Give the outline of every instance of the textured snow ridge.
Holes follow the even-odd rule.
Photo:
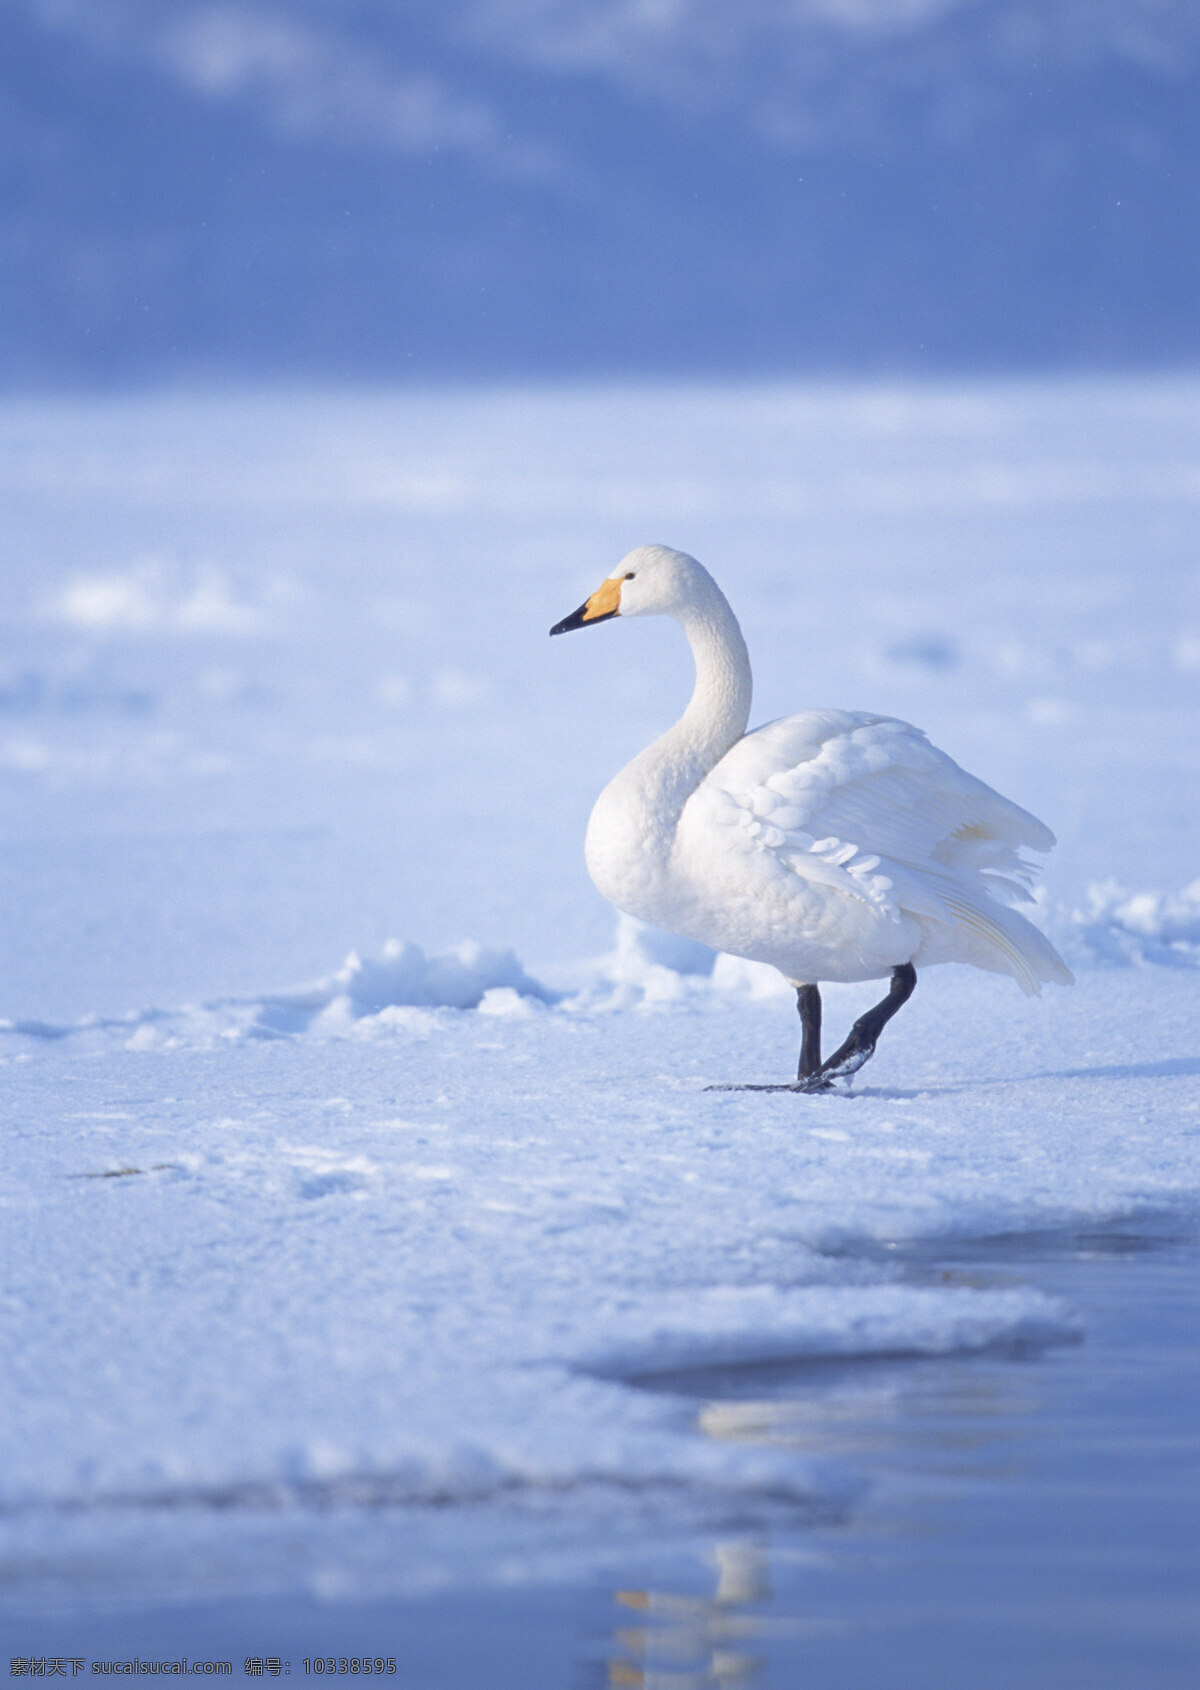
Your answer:
[[[729,1499],[760,1494],[802,1506],[834,1503],[854,1489],[853,1478],[820,1461],[760,1449],[719,1446],[682,1431],[653,1399],[598,1381],[581,1380],[547,1369],[528,1369],[522,1379],[494,1374],[488,1426],[456,1407],[448,1390],[439,1405],[443,1429],[434,1427],[435,1416],[400,1394],[395,1403],[399,1423],[369,1448],[328,1436],[303,1436],[273,1450],[255,1449],[253,1460],[199,1447],[117,1454],[21,1481],[11,1476],[0,1491],[0,1523],[47,1510],[285,1510],[336,1506],[441,1507],[503,1502],[524,1493],[552,1498],[601,1487],[642,1492],[690,1485]],[[449,1368],[460,1402],[472,1383]]]
[[[340,969],[306,987],[173,1009],[151,1008],[118,1017],[89,1016],[73,1023],[0,1018],[0,1032],[40,1042],[82,1037],[93,1046],[118,1045],[128,1049],[209,1048],[224,1041],[297,1038],[372,1040],[397,1035],[425,1035],[438,1027],[438,1010],[473,1010],[488,1016],[527,1016],[550,1006],[567,1014],[697,1004],[710,999],[789,1000],[793,989],[772,966],[721,953],[623,914],[618,917],[614,949],[601,958],[562,970],[574,990],[557,991],[528,974],[512,949],[495,949],[470,941],[431,955],[411,941],[389,940],[376,958],[351,952]],[[1112,880],[1090,886],[1086,909],[1061,914],[1050,925],[1077,965],[1108,963],[1200,967],[1200,879],[1173,895],[1155,891],[1129,893]]]
[[[651,1308],[630,1313],[601,1308],[593,1313],[597,1331],[580,1356],[585,1365],[600,1375],[634,1379],[663,1372],[807,1360],[832,1356],[935,1355],[1003,1346],[1060,1342],[1079,1333],[1078,1320],[1060,1303],[1032,1289],[983,1291],[960,1288],[932,1290],[895,1284],[874,1286],[832,1286],[787,1290],[772,1286],[728,1287],[686,1295],[667,1292]]]
[[[469,941],[429,957],[416,943],[390,940],[378,957],[365,959],[352,951],[340,969],[309,987],[170,1010],[151,1009],[116,1018],[89,1017],[70,1025],[24,1020],[0,1020],[0,1031],[42,1041],[86,1034],[92,1042],[123,1044],[128,1049],[207,1047],[223,1040],[288,1038],[308,1034],[318,1038],[374,1038],[396,1030],[425,1032],[435,1023],[425,1011],[447,1008],[496,1015],[531,1013],[557,996],[526,973],[512,951],[491,949]]]
[[[763,1497],[801,1507],[833,1507],[856,1489],[854,1474],[798,1452],[711,1441],[668,1393],[633,1388],[663,1371],[903,1355],[936,1355],[1067,1341],[1080,1333],[1072,1312],[1037,1290],[828,1284],[720,1286],[603,1296],[591,1307],[559,1286],[537,1293],[525,1285],[519,1332],[505,1327],[494,1283],[481,1299],[469,1253],[444,1247],[440,1278],[455,1283],[459,1318],[429,1322],[405,1288],[418,1274],[401,1272],[389,1321],[376,1335],[346,1326],[326,1378],[311,1377],[302,1304],[274,1323],[261,1319],[220,1351],[222,1378],[186,1362],[192,1321],[209,1315],[206,1296],[181,1319],[160,1301],[153,1343],[139,1355],[138,1376],[98,1404],[54,1407],[57,1435],[34,1446],[21,1412],[0,1440],[0,1543],[5,1517],[19,1534],[23,1517],[49,1510],[295,1509],[337,1506],[446,1506],[503,1502],[522,1492],[557,1497],[604,1487],[638,1495],[651,1508],[655,1492],[689,1486],[720,1508]],[[85,1371],[103,1352],[78,1329],[66,1338]],[[259,1419],[253,1435],[241,1423],[252,1404]],[[809,1261],[809,1272],[838,1276],[838,1268]],[[176,1399],[162,1400],[171,1380]]]
[[[38,1042],[72,1039],[97,1049],[114,1047],[136,1050],[210,1048],[230,1040],[299,1038],[369,1040],[394,1036],[424,1036],[439,1027],[438,1010],[475,1011],[486,1016],[528,1016],[550,1006],[570,1014],[687,1004],[717,996],[763,999],[791,996],[791,988],[775,968],[726,955],[623,915],[618,919],[615,948],[609,955],[563,969],[573,990],[557,991],[528,974],[512,950],[488,948],[470,940],[430,956],[416,943],[390,939],[377,957],[363,957],[352,951],[340,969],[306,987],[174,1008],[148,1008],[117,1017],[88,1016],[70,1024],[28,1019],[0,1019],[0,1033]]]

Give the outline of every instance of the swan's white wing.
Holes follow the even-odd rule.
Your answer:
[[[1017,853],[1020,846],[1050,850],[1054,835],[1032,816],[960,768],[917,729],[895,719],[841,711],[813,711],[782,719],[745,736],[713,769],[698,794],[709,820],[735,825],[745,847],[768,855],[782,871],[865,898],[892,921],[907,913],[963,934],[963,961],[981,946],[992,955],[991,964],[1014,974],[1025,990],[1036,990],[1041,978],[1069,979],[1069,973],[1039,932],[1005,906],[1022,897],[1031,869]]]
[[[930,744],[923,732],[899,720],[849,712],[819,711],[783,718],[745,736],[715,767],[708,778],[762,818],[817,839],[830,836],[862,844],[882,856],[920,862],[956,835],[1046,851],[1053,847],[1055,837],[1042,823],[971,775]]]

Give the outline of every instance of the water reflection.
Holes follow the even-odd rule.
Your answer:
[[[1020,1422],[1037,1411],[1039,1403],[1027,1380],[1010,1377],[995,1362],[980,1371],[941,1363],[877,1364],[876,1377],[864,1379],[861,1364],[854,1376],[820,1379],[781,1370],[772,1378],[740,1381],[743,1391],[705,1400],[696,1418],[699,1431],[716,1440],[794,1448],[815,1455],[887,1456],[934,1471],[954,1472],[968,1459],[974,1472],[982,1471],[981,1454],[991,1446],[991,1457],[984,1465],[995,1474],[1005,1463],[1005,1450],[1020,1434]]]
[[[784,1623],[750,1611],[769,1602],[772,1595],[765,1549],[760,1544],[735,1541],[716,1544],[713,1553],[716,1575],[712,1596],[692,1596],[646,1589],[617,1591],[616,1602],[646,1617],[641,1624],[620,1626],[614,1637],[625,1658],[609,1661],[609,1685],[647,1690],[731,1690],[750,1683],[764,1665],[762,1657],[751,1648],[755,1641],[779,1634]]]
[[[864,1355],[670,1371],[631,1382],[674,1399],[704,1436],[721,1441],[790,1449],[848,1471],[863,1482],[852,1508],[830,1518],[789,1521],[758,1516],[759,1535],[719,1544],[710,1595],[650,1588],[616,1593],[627,1616],[608,1650],[608,1684],[652,1690],[708,1690],[771,1681],[852,1690],[865,1683],[925,1684],[934,1647],[948,1683],[1031,1684],[1087,1690],[1153,1680],[1165,1688],[1195,1684],[1194,1490],[1195,1440],[1195,1234],[1180,1244],[1178,1218],[1157,1232],[1146,1224],[985,1240],[955,1260],[911,1247],[901,1275],[917,1283],[987,1285],[1033,1282],[1088,1313],[1087,1340],[934,1356]]]
[[[697,1430],[715,1440],[792,1448],[812,1456],[855,1456],[858,1472],[873,1482],[884,1476],[974,1482],[1011,1478],[1020,1464],[1014,1447],[1042,1406],[1028,1367],[1037,1354],[1027,1346],[1019,1351],[933,1357],[895,1356],[849,1357],[687,1370],[640,1380],[641,1386],[695,1401]],[[829,1636],[847,1623],[827,1610],[815,1591],[807,1599],[794,1585],[785,1599],[791,1615],[766,1612],[773,1603],[766,1539],[725,1541],[714,1547],[715,1584],[711,1595],[700,1596],[648,1589],[617,1591],[616,1601],[641,1617],[641,1623],[621,1626],[614,1635],[622,1656],[609,1662],[609,1685],[648,1690],[699,1690],[747,1685],[764,1670],[774,1641]],[[801,1559],[829,1568],[841,1554],[827,1536],[823,1549],[800,1555],[794,1542],[783,1554],[791,1563]]]

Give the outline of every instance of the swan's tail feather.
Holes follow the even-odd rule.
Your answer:
[[[919,920],[927,931],[926,961],[959,960],[1012,976],[1027,995],[1040,995],[1042,983],[1072,984],[1073,976],[1049,940],[1020,913],[992,897],[982,877],[974,886],[953,875],[909,865],[889,865],[895,879],[894,897],[901,908]],[[920,967],[921,952],[914,959]]]
[[[1072,984],[1074,977],[1053,946],[1038,929],[1015,911],[997,905],[995,915],[956,894],[944,894],[944,902],[959,922],[997,953],[1005,971],[1011,973],[1026,995],[1040,995],[1042,982]]]

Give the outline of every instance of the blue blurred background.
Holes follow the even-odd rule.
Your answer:
[[[1200,349],[1200,9],[1193,0],[1,0],[0,381],[10,389],[238,378],[369,379],[1115,368],[1193,364]]]

